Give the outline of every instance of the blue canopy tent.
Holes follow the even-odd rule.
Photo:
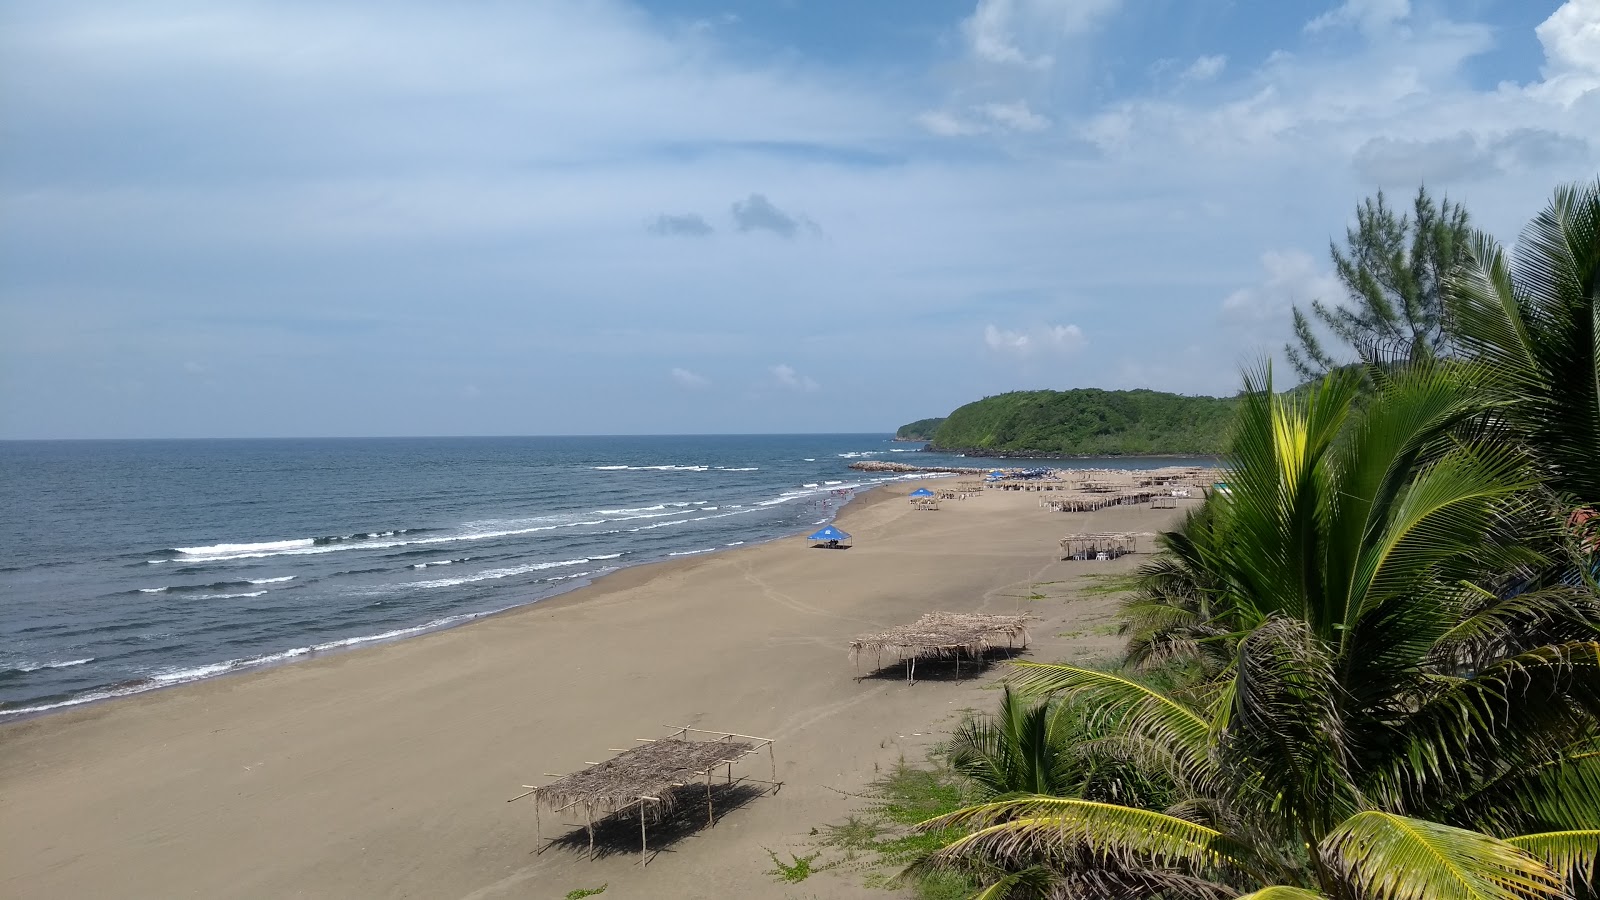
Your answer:
[[[934,492],[926,488],[918,488],[910,493],[909,497],[916,498],[931,498],[935,496]]]
[[[820,546],[825,546],[829,548],[838,548],[842,546],[848,546],[851,540],[851,535],[830,524],[808,536],[807,540],[818,542]]]

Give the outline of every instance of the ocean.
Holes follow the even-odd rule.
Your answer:
[[[881,435],[679,436],[0,442],[0,718],[36,713],[422,633],[549,597],[619,568],[797,535],[832,519],[853,492],[901,477],[848,470],[853,459],[892,459],[929,465],[984,465],[983,461],[925,453]],[[1118,461],[1120,467],[1170,464],[1172,460]]]

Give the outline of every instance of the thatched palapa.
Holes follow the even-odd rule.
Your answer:
[[[883,632],[859,636],[850,642],[851,656],[859,671],[860,655],[864,652],[876,652],[880,668],[883,652],[892,650],[907,666],[907,680],[914,683],[915,661],[920,658],[955,658],[958,672],[962,656],[978,659],[1004,639],[1008,647],[1027,646],[1028,634],[1024,623],[1032,616],[938,612],[929,612],[913,623],[895,627]]]
[[[687,795],[686,787],[704,782],[708,826],[715,827],[715,817],[712,805],[713,772],[727,766],[727,783],[733,783],[733,763],[765,747],[769,752],[773,780],[765,783],[777,787],[773,739],[678,726],[674,737],[662,739],[636,739],[640,746],[621,751],[609,760],[590,764],[584,769],[561,777],[546,786],[523,786],[529,790],[513,799],[534,798],[538,836],[542,842],[542,827],[537,810],[542,807],[556,813],[575,808],[582,809],[589,840],[589,854],[593,857],[595,821],[636,809],[640,825],[641,855],[647,852],[646,823],[666,818]],[[690,739],[690,733],[714,736],[706,740]]]

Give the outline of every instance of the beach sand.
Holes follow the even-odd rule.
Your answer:
[[[1141,556],[1110,563],[1062,562],[1056,540],[1074,530],[1155,532],[1180,512],[1124,506],[1091,514],[1046,513],[1033,495],[992,492],[933,511],[911,511],[904,498],[911,485],[892,485],[849,504],[838,522],[857,539],[848,552],[815,551],[799,538],[624,570],[570,594],[448,631],[261,671],[221,678],[0,726],[0,897],[35,898],[560,898],[573,889],[608,885],[605,898],[892,896],[863,886],[860,872],[823,872],[796,886],[776,883],[767,851],[808,853],[810,829],[841,820],[863,802],[853,796],[900,758],[919,761],[968,708],[992,709],[998,668],[976,678],[905,683],[896,670],[859,681],[846,652],[850,636],[911,620],[927,610],[1034,612],[1034,660],[1112,655],[1121,642],[1107,631],[1115,600],[1077,595],[1085,574],[1129,570]],[[594,861],[562,845],[537,854],[531,801],[505,802],[546,773],[565,773],[664,731],[671,724],[775,737],[780,791],[723,811],[716,827],[682,833],[640,868],[636,841]],[[746,760],[736,772],[767,779],[765,755]],[[564,831],[546,813],[545,838]]]

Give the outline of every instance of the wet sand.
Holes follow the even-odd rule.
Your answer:
[[[846,652],[849,637],[914,619],[929,610],[1034,613],[1032,659],[1078,658],[1114,653],[1119,641],[1106,633],[1115,600],[1078,596],[1085,574],[1127,571],[1142,557],[1097,563],[1061,561],[1056,539],[1075,530],[1155,532],[1182,513],[1134,506],[1073,515],[1039,510],[1036,495],[991,492],[932,511],[912,511],[903,497],[913,485],[891,485],[854,501],[837,523],[856,537],[854,549],[828,553],[795,539],[624,570],[569,594],[445,632],[152,693],[0,726],[0,896],[24,898],[308,897],[543,898],[607,884],[606,898],[888,896],[862,886],[859,873],[826,872],[793,886],[774,882],[766,849],[805,853],[812,827],[840,820],[861,802],[852,797],[900,757],[919,760],[966,709],[992,707],[998,667],[975,677],[904,682],[897,667],[859,681]],[[647,867],[638,866],[637,833],[594,861],[562,844],[538,853],[530,801],[505,802],[547,772],[571,772],[641,738],[663,736],[672,724],[775,737],[780,790],[723,808],[716,826],[662,834]],[[746,761],[735,773],[768,778],[765,756]],[[545,838],[565,831],[544,815]]]

